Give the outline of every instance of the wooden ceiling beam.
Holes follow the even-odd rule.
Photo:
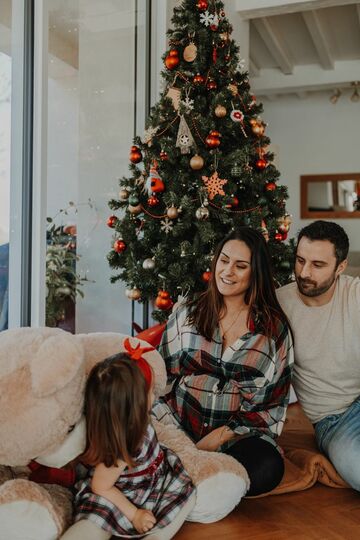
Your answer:
[[[234,5],[235,11],[238,12],[243,19],[251,19],[298,12],[311,10],[310,11],[324,8],[341,6],[354,4],[356,0],[315,0],[311,1],[297,0],[235,0]]]
[[[319,70],[318,65],[314,64],[295,67],[292,75],[284,75],[277,69],[261,69],[259,77],[252,77],[252,89],[256,95],[262,96],[272,94],[295,93],[306,91],[312,91],[340,87],[350,87],[350,81],[354,80],[354,74],[360,73],[360,60],[334,62],[334,70]]]
[[[359,22],[359,26],[360,24],[360,4],[356,4],[358,5],[356,6]]]
[[[321,66],[326,70],[330,70],[334,69],[334,61],[331,55],[328,43],[317,12],[313,11],[306,11],[302,13],[302,15],[304,20],[311,37],[320,61]]]
[[[272,22],[266,18],[262,18],[260,19],[256,19],[252,21],[259,34],[263,40],[269,52],[277,63],[279,67],[284,74],[291,74],[293,71],[293,63],[289,52],[285,44],[274,27]]]

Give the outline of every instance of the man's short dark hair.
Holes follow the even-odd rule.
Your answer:
[[[342,227],[336,223],[328,221],[318,220],[302,228],[298,235],[298,245],[302,237],[305,237],[312,241],[319,240],[326,240],[330,242],[334,245],[337,266],[348,257],[349,245],[349,239],[346,233]]]

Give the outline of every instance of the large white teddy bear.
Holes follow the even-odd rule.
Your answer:
[[[128,336],[112,333],[100,333],[73,335],[58,329],[42,328],[22,328],[0,332],[0,540],[55,540],[65,534],[63,538],[85,540],[107,540],[110,536],[87,520],[83,520],[72,526],[73,515],[71,490],[57,483],[68,485],[73,478],[72,460],[83,452],[85,443],[85,421],[82,414],[85,382],[87,375],[94,364],[106,357],[125,350],[124,339]],[[204,522],[215,521],[225,516],[238,504],[248,487],[248,478],[244,468],[231,457],[223,454],[200,451],[182,431],[173,426],[164,425],[154,422],[160,442],[175,451],[179,456],[197,488],[197,495],[195,507],[187,519]],[[143,354],[155,372],[155,392],[159,397],[165,389],[166,373],[163,360],[155,349]],[[145,348],[148,344],[135,338],[129,338],[133,347],[139,344]]]

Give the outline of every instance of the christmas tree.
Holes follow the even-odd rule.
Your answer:
[[[119,198],[108,203],[112,210],[124,210],[119,216],[111,215],[107,223],[114,231],[113,245],[108,258],[111,267],[121,271],[110,279],[125,281],[128,287],[126,293],[130,299],[142,301],[155,299],[154,319],[163,321],[179,294],[184,296],[204,290],[211,276],[210,267],[214,246],[232,229],[244,224],[261,230],[268,241],[278,284],[287,283],[290,275],[292,248],[285,243],[291,220],[285,209],[287,188],[278,184],[279,174],[272,162],[274,156],[268,151],[269,139],[265,134],[266,125],[260,117],[262,106],[251,92],[248,77],[239,58],[239,48],[230,37],[232,28],[225,14],[223,2],[216,0],[183,0],[181,6],[175,8],[172,20],[173,28],[168,31],[169,49],[164,55],[164,92],[151,111],[143,138],[135,137],[130,153],[130,177],[120,179]]]

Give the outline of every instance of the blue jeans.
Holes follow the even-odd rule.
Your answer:
[[[360,491],[360,396],[344,413],[327,416],[316,424],[315,429],[315,434],[320,450],[327,456],[343,479],[355,490]]]

